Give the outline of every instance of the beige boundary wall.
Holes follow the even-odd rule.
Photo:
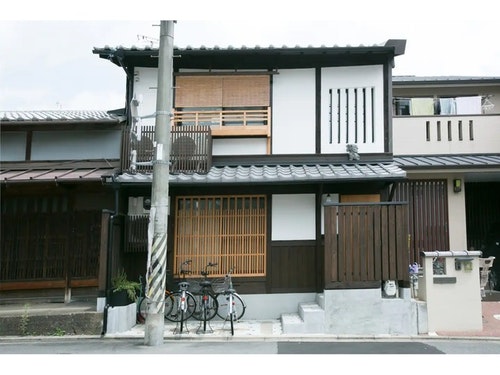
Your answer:
[[[447,331],[453,332],[482,330],[482,316],[479,263],[480,251],[435,251],[431,252],[423,252],[423,276],[419,283],[419,298],[427,302],[428,322],[428,332]]]

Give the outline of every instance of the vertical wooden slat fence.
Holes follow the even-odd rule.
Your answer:
[[[211,130],[210,126],[189,126],[172,126],[171,131],[170,154],[170,173],[207,173],[210,169],[212,161],[212,147]],[[155,125],[142,125],[140,128],[140,139],[135,135],[131,134],[130,130],[124,131],[123,136],[122,169],[134,173],[152,173],[153,169],[153,165],[155,136]],[[132,151],[135,155],[135,162],[132,161]]]
[[[426,251],[449,251],[448,215],[447,194],[447,184],[446,180],[414,180],[398,183],[395,190],[394,199],[397,201],[407,201],[408,203],[410,238],[410,263],[417,262],[421,264],[420,257],[421,252]]]
[[[406,203],[376,203],[372,204],[340,204],[325,206],[325,289],[367,287],[376,285],[384,280],[393,280],[408,281],[409,250],[408,245],[408,213]]]
[[[78,212],[36,213],[2,214],[1,231],[0,277],[1,285],[0,290],[8,290],[10,285],[16,290],[15,282],[24,282],[37,289],[36,281],[43,288],[43,282],[54,281],[62,282],[45,284],[64,286],[67,280],[76,279],[88,279],[97,280],[99,264],[101,211],[80,211]]]

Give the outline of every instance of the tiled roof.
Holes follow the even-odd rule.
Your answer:
[[[119,161],[115,160],[95,160],[93,161],[46,162],[34,162],[27,165],[24,163],[17,166],[11,163],[2,163],[0,170],[0,183],[37,182],[62,182],[101,181],[102,176],[107,175],[112,175],[118,171]]]
[[[4,122],[5,121],[101,121],[105,120],[116,121],[120,118],[105,111],[81,110],[53,110],[49,111],[43,110],[35,110],[31,111],[0,111],[0,121]]]
[[[415,84],[443,84],[448,83],[459,84],[457,83],[468,84],[495,83],[500,84],[500,77],[490,76],[417,76],[409,75],[407,76],[393,76],[392,81],[394,85]]]
[[[199,47],[195,47],[188,45],[184,47],[174,46],[173,49],[180,52],[185,51],[226,51],[249,50],[279,50],[302,49],[314,49],[319,48],[323,49],[328,48],[350,48],[383,47],[385,46],[385,42],[383,43],[368,45],[339,45],[335,44],[330,46],[322,45],[309,45],[305,46],[297,45],[290,46],[284,45],[278,46],[272,45],[264,46],[258,45],[250,46],[242,45],[237,47],[230,45],[222,47],[217,45],[211,46],[200,45]],[[134,45],[127,47],[128,46],[119,45],[114,47],[107,45],[103,47],[94,47],[94,51],[114,50],[133,51],[158,51],[158,45],[151,47],[150,45],[140,46]]]
[[[318,165],[292,165],[282,166],[278,165],[250,166],[238,166],[212,167],[208,174],[169,174],[169,182],[173,184],[224,184],[257,183],[267,184],[272,183],[297,183],[321,181],[345,181],[365,179],[400,179],[406,177],[406,173],[400,168],[394,164],[375,163],[371,164],[340,164]],[[122,183],[152,183],[152,174],[133,174],[125,173],[117,176],[115,180]]]
[[[461,168],[472,167],[476,168],[479,167],[483,168],[490,167],[500,167],[500,154],[498,155],[418,155],[404,155],[394,156],[394,163],[403,168],[419,168],[423,169],[428,168]]]

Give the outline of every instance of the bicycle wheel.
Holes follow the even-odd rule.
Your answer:
[[[164,315],[165,317],[170,316],[175,304],[175,299],[172,292],[168,291],[167,290],[165,294],[164,309]]]
[[[147,303],[147,299],[146,297],[142,297],[141,301],[139,303],[138,312],[139,316],[142,320],[142,322],[145,322],[147,315],[147,310],[148,308]]]
[[[234,319],[235,315],[234,311],[231,315],[230,313],[230,323],[231,335],[234,336]]]
[[[178,322],[189,319],[193,314],[196,308],[196,302],[194,297],[191,293],[186,293],[185,296],[187,305],[185,310],[182,310],[181,303],[182,293],[179,291],[171,294],[169,298],[169,303],[172,302],[172,308],[168,312],[166,308],[164,314],[166,320],[174,322]]]
[[[211,293],[206,293],[205,295],[207,299],[205,304],[203,301],[203,294],[199,294],[195,295],[196,299],[196,308],[194,314],[192,315],[196,320],[203,321],[208,321],[213,319],[217,315],[218,307],[218,302],[216,296]]]
[[[229,313],[229,296],[223,293],[217,294],[218,308],[217,315],[222,319],[227,320]],[[234,320],[238,321],[242,318],[246,310],[246,306],[241,297],[237,293],[233,293],[233,308]]]

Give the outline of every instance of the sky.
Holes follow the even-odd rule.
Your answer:
[[[121,68],[93,53],[93,48],[144,46],[159,42],[160,20],[176,20],[174,27],[174,45],[178,47],[236,47],[327,46],[366,46],[382,44],[389,39],[407,39],[405,55],[396,57],[393,75],[442,76],[500,76],[500,42],[494,1],[484,0],[461,8],[458,2],[420,0],[419,2],[352,0],[348,2],[313,0],[301,3],[255,0],[250,2],[224,1],[199,2],[193,0],[182,6],[172,6],[170,1],[89,0],[83,3],[54,0],[32,1],[17,0],[0,14],[0,111],[43,110],[111,110],[125,107],[125,74]]]

